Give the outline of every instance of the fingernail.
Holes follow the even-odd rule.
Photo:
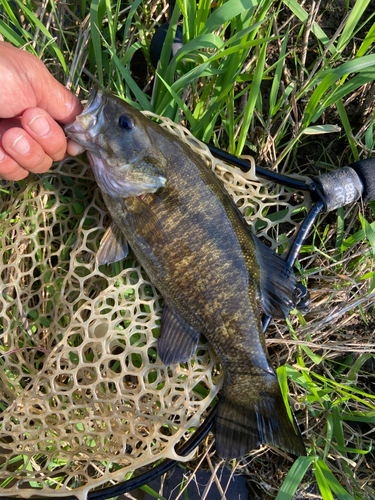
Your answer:
[[[27,139],[21,134],[13,143],[11,146],[11,150],[12,148],[16,153],[25,155],[25,154],[29,153],[30,149],[30,145]]]
[[[50,125],[48,121],[45,117],[44,115],[36,115],[28,124],[28,125],[34,133],[41,137],[48,135],[51,129],[50,130]]]
[[[76,156],[83,153],[86,149],[81,145],[69,139],[68,141],[67,152],[70,156]]]
[[[0,162],[4,160],[6,158],[6,154],[0,149]]]

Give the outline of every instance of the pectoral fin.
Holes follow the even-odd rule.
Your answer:
[[[158,349],[160,357],[163,363],[167,365],[184,362],[188,360],[195,351],[199,338],[199,334],[193,329],[181,318],[176,314],[171,312],[169,308],[165,306],[162,317],[162,322],[159,340],[158,341]]]
[[[108,228],[105,233],[101,241],[99,249],[96,258],[98,265],[109,264],[118,261],[127,257],[128,253],[128,245],[123,234],[116,224],[112,223]]]
[[[261,306],[263,310],[267,315],[277,317],[286,317],[291,310],[295,308],[298,302],[299,293],[295,276],[292,270],[288,268],[285,261],[271,249],[264,244],[254,235],[252,235],[255,245],[255,251],[256,259],[260,267],[260,278]]]

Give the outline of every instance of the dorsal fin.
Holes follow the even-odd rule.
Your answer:
[[[296,279],[292,270],[288,267],[283,259],[270,248],[264,244],[254,235],[252,235],[255,245],[255,256],[260,268],[260,278],[261,306],[263,310],[267,315],[277,317],[286,317],[289,313],[296,305],[298,296]]]

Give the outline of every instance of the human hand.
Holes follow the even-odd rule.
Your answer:
[[[83,152],[82,147],[70,140],[67,142],[64,132],[58,123],[65,124],[73,122],[76,116],[82,112],[82,106],[78,98],[55,79],[40,60],[32,54],[14,47],[10,43],[0,42],[0,72],[1,76],[0,97],[0,179],[19,180],[26,178],[29,172],[38,173],[46,172],[54,161],[63,159],[66,153],[73,155]]]

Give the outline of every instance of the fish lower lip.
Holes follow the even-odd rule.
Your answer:
[[[75,122],[74,122],[63,127],[64,129],[65,134],[69,136],[67,137],[71,137],[71,135],[84,132],[84,130],[81,126],[76,120]]]

